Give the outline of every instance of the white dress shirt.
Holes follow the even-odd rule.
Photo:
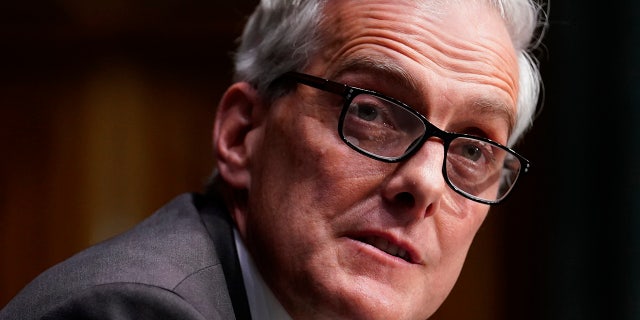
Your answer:
[[[251,316],[253,320],[291,320],[291,318],[264,282],[253,261],[238,232],[234,228],[234,238],[237,250],[243,278],[249,304]]]

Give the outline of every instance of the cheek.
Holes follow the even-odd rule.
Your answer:
[[[274,110],[273,115],[265,126],[263,143],[256,151],[251,163],[251,188],[249,192],[250,212],[248,218],[259,220],[264,224],[277,226],[276,221],[287,221],[279,228],[304,228],[300,224],[306,224],[305,230],[317,224],[326,223],[335,216],[345,211],[355,202],[372,193],[379,184],[383,174],[378,163],[358,154],[343,143],[337,134],[337,115],[321,115],[305,112],[278,112]],[[297,106],[298,110],[318,108],[311,106]]]
[[[464,261],[468,250],[477,232],[485,219],[489,209],[488,206],[469,201],[468,199],[458,203],[454,206],[445,205],[441,214],[434,217],[438,226],[439,241],[441,245],[443,256],[449,257],[453,262],[461,265]]]
[[[328,110],[328,112],[311,112],[322,107],[305,105],[298,108],[308,111],[293,114],[287,113],[274,117],[271,125],[267,127],[264,141],[269,141],[269,145],[265,143],[257,159],[256,170],[252,176],[259,177],[252,186],[275,207],[285,205],[282,199],[290,199],[302,204],[311,204],[316,210],[321,207],[337,209],[346,209],[345,199],[370,193],[378,185],[384,174],[381,164],[360,155],[345,144],[337,134],[337,121],[339,110]]]

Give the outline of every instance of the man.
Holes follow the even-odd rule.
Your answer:
[[[528,161],[504,145],[512,145],[530,123],[538,95],[537,69],[526,53],[538,22],[536,5],[525,0],[394,1],[283,1],[273,0],[261,2],[248,23],[236,59],[236,82],[226,91],[219,105],[213,133],[217,172],[206,195],[182,195],[131,231],[89,249],[50,269],[25,288],[0,314],[0,318],[201,319],[261,318],[326,319],[425,319],[435,312],[453,287],[474,236],[488,212],[489,205],[502,201],[529,165]]]

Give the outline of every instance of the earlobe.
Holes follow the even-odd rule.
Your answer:
[[[223,179],[234,188],[241,189],[247,189],[250,184],[250,177],[249,162],[253,149],[253,144],[256,140],[254,134],[262,119],[262,104],[257,92],[250,84],[243,82],[238,82],[229,87],[223,96],[218,107],[214,124],[213,133],[214,152],[218,165],[219,172]]]

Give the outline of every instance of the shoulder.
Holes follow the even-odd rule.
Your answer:
[[[168,319],[201,320],[208,319],[191,304],[169,289],[136,283],[107,283],[90,287],[73,294],[62,303],[46,310],[44,314],[37,316],[37,318],[50,320],[57,319],[117,319],[123,320],[130,319]],[[224,319],[218,313],[213,319]]]
[[[26,318],[38,318],[49,310],[53,310],[65,306],[69,307],[87,305],[86,301],[105,302],[105,296],[113,297],[114,301],[133,301],[133,296],[140,300],[140,306],[155,299],[162,299],[151,304],[160,307],[165,306],[161,301],[173,301],[167,305],[173,305],[191,294],[180,291],[187,287],[189,291],[212,290],[199,282],[205,280],[206,285],[226,292],[223,271],[211,237],[202,219],[198,202],[203,202],[202,196],[191,194],[184,194],[175,199],[129,231],[85,250],[46,271],[33,281],[0,312],[0,319],[9,314],[20,314]],[[232,239],[220,239],[216,241],[232,241]],[[31,313],[30,317],[24,316],[23,312]]]

